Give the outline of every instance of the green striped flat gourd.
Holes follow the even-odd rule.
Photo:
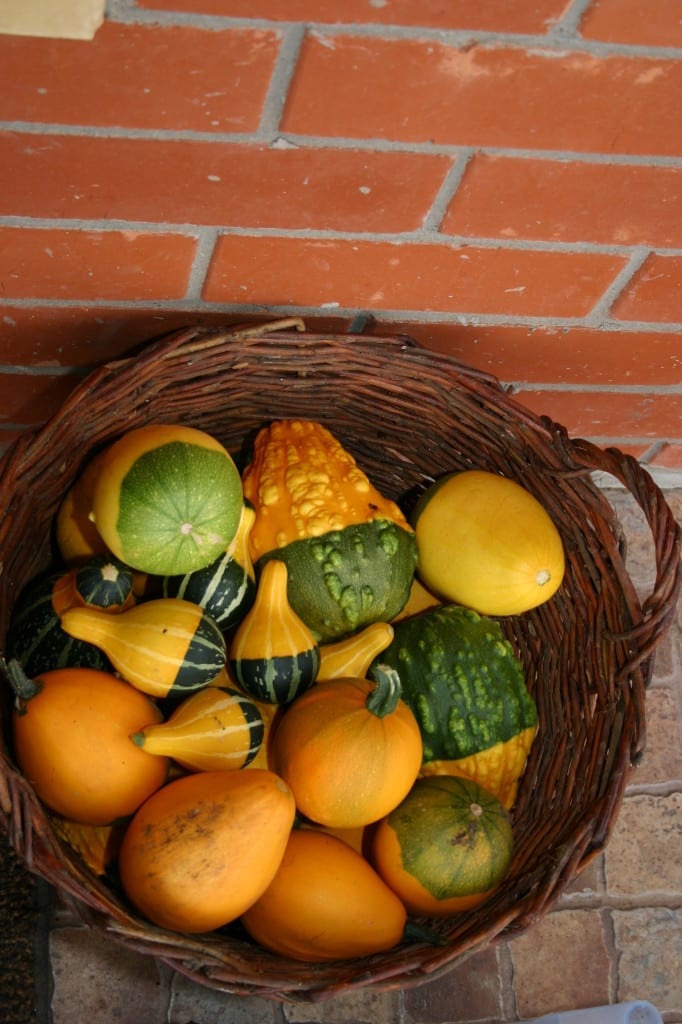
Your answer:
[[[98,607],[111,614],[132,603],[132,573],[127,567],[108,557],[92,556],[78,568],[53,571],[32,581],[21,593],[13,609],[7,636],[6,649],[8,658],[15,658],[30,677],[52,669],[70,667],[83,667],[106,670],[112,666],[108,658],[95,644],[75,638],[64,631],[61,622],[61,614],[72,606],[89,606]]]
[[[185,697],[164,722],[151,724],[131,736],[134,743],[150,754],[168,756],[189,771],[205,771],[243,768],[252,763],[261,749],[265,732],[263,717],[255,703],[247,696],[232,688],[208,686]]]
[[[109,615],[95,608],[70,608],[62,614],[62,627],[68,634],[95,645],[102,650],[122,677],[143,692],[154,697],[177,697],[210,684],[226,665],[226,648],[224,636],[212,618],[198,605],[177,598],[157,598],[134,606],[116,615]]]
[[[74,570],[74,586],[78,599],[83,605],[96,607],[112,612],[119,612],[131,606],[135,601],[132,570],[114,558],[103,555],[95,555]]]
[[[202,607],[225,633],[238,624],[253,604],[256,591],[255,573],[249,552],[248,537],[255,518],[255,512],[251,507],[244,505],[237,534],[225,552],[207,567],[179,576],[166,576],[162,582],[162,594],[166,597],[176,597],[191,601]]]
[[[271,560],[264,565],[259,581],[254,604],[237,628],[229,648],[229,666],[240,687],[253,698],[275,704],[288,704],[313,684],[318,672],[320,659],[319,646],[311,631],[292,609],[287,598],[287,565],[283,562]]]
[[[238,469],[227,450],[214,438],[203,431],[181,425],[159,424],[133,429],[114,442],[98,457],[99,469],[94,485],[91,516],[108,550],[133,568],[153,575],[178,575],[208,566],[226,550],[236,534],[243,505],[242,487]]]

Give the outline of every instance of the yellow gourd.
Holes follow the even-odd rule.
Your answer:
[[[413,517],[418,549],[418,574],[425,586],[443,599],[469,607],[484,615],[505,616],[523,613],[543,603],[553,596],[562,582],[565,569],[564,547],[559,532],[542,504],[528,491],[513,480],[483,470],[471,470],[447,475],[434,483],[420,499]]]
[[[260,749],[264,735],[264,723],[258,707],[248,698],[234,689],[209,686],[190,695],[177,706],[166,721],[148,726],[132,735],[133,742],[148,753],[168,756],[190,771],[203,771],[243,768],[254,760]]]
[[[161,598],[147,601],[114,616],[93,608],[69,608],[61,617],[61,628],[70,635],[99,647],[106,654],[117,671],[130,683],[145,693],[155,697],[176,696],[201,688],[213,680],[225,665],[226,647],[223,635],[213,620],[197,605],[180,599]]]
[[[366,678],[370,666],[375,657],[388,647],[395,635],[390,623],[378,622],[369,625],[358,633],[337,642],[320,645],[320,666],[316,681],[345,677]]]
[[[231,643],[229,653],[230,669],[242,689],[256,699],[277,704],[287,704],[314,683],[319,667],[319,645],[310,630],[290,606],[287,595],[287,566],[283,561],[271,560],[264,565],[259,580],[254,604],[238,626]]]

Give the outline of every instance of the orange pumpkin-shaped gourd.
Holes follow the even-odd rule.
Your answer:
[[[126,682],[108,673],[88,668],[66,668],[43,673],[34,680],[28,679],[17,662],[10,662],[7,670],[17,697],[13,717],[13,739],[17,764],[47,807],[72,821],[94,825],[106,825],[119,818],[133,814],[140,804],[167,781],[168,760],[142,751],[130,740],[130,734],[161,719],[161,713],[148,697]]]
[[[412,712],[400,698],[400,682],[394,670],[376,670],[376,682],[358,678],[333,679],[321,682],[298,698],[283,715],[272,740],[272,767],[291,785],[299,811],[313,821],[335,828],[355,828],[376,821],[395,807],[409,791],[420,770],[422,754],[421,733]]]

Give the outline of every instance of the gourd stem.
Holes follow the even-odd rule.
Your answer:
[[[1,657],[0,662],[0,669],[11,686],[16,697],[18,706],[33,698],[42,691],[43,685],[40,681],[32,679],[26,674],[21,665],[15,658],[7,662]]]
[[[377,664],[372,669],[373,680],[376,684],[365,701],[366,708],[377,717],[382,718],[396,710],[401,693],[401,686],[399,676],[395,669],[387,665]]]

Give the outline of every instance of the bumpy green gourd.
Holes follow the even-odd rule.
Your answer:
[[[256,517],[250,540],[252,560],[258,571],[269,558],[283,561],[288,568],[288,596],[291,606],[321,642],[330,642],[352,634],[370,623],[391,620],[406,603],[417,563],[416,538],[399,507],[374,487],[351,455],[327,429],[314,421],[282,420],[260,431],[255,441],[252,458],[243,475],[244,495],[255,507]]]
[[[462,759],[512,739],[538,723],[536,706],[526,686],[523,668],[497,621],[457,605],[442,605],[427,610],[410,618],[393,623],[394,639],[375,661],[394,667],[400,676],[403,698],[412,709],[420,725],[424,747],[424,762]]]

